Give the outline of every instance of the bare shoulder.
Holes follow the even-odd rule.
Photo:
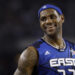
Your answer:
[[[36,48],[32,47],[34,46],[29,46],[28,48],[23,51],[19,59],[18,64],[18,70],[23,73],[25,74],[26,72],[28,75],[32,75],[28,73],[32,73],[33,70],[36,65],[37,65],[38,61],[38,54]],[[17,75],[16,73],[15,75]],[[21,75],[22,75],[22,74],[21,73]]]
[[[26,62],[29,64],[32,64],[31,61],[32,63],[33,61],[33,65],[37,63],[38,56],[36,48],[32,47],[34,46],[30,46],[25,50],[24,50],[20,57],[19,64],[23,62],[27,63]],[[26,66],[27,66],[27,65],[26,64]]]

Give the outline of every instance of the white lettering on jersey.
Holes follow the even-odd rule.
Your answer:
[[[75,58],[58,58],[54,59],[51,59],[50,62],[50,66],[53,67],[62,66],[60,65],[67,66],[75,66]]]

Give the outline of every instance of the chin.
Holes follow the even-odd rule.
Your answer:
[[[55,31],[51,31],[53,32],[46,32],[47,35],[51,36],[55,35]]]
[[[49,36],[54,36],[56,34],[46,34]]]

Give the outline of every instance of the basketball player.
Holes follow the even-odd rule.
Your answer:
[[[61,10],[61,9],[54,5],[48,4],[47,4],[43,6],[39,9],[38,14],[38,15],[40,22],[40,26],[44,33],[44,36],[39,40],[32,45],[30,46],[25,50],[23,52],[20,57],[18,62],[18,66],[14,74],[15,75],[75,75],[75,45],[66,40],[62,37],[62,26],[64,22],[64,16]]]

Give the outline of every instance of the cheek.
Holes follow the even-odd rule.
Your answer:
[[[59,23],[61,21],[61,17],[57,17],[56,21],[57,20]]]
[[[54,20],[55,27],[57,27],[61,26],[61,22],[57,20],[55,22]]]
[[[62,25],[61,20],[59,23],[58,21],[58,26],[61,27],[62,27]]]
[[[46,29],[45,23],[44,22],[40,22],[40,26],[43,30]]]

